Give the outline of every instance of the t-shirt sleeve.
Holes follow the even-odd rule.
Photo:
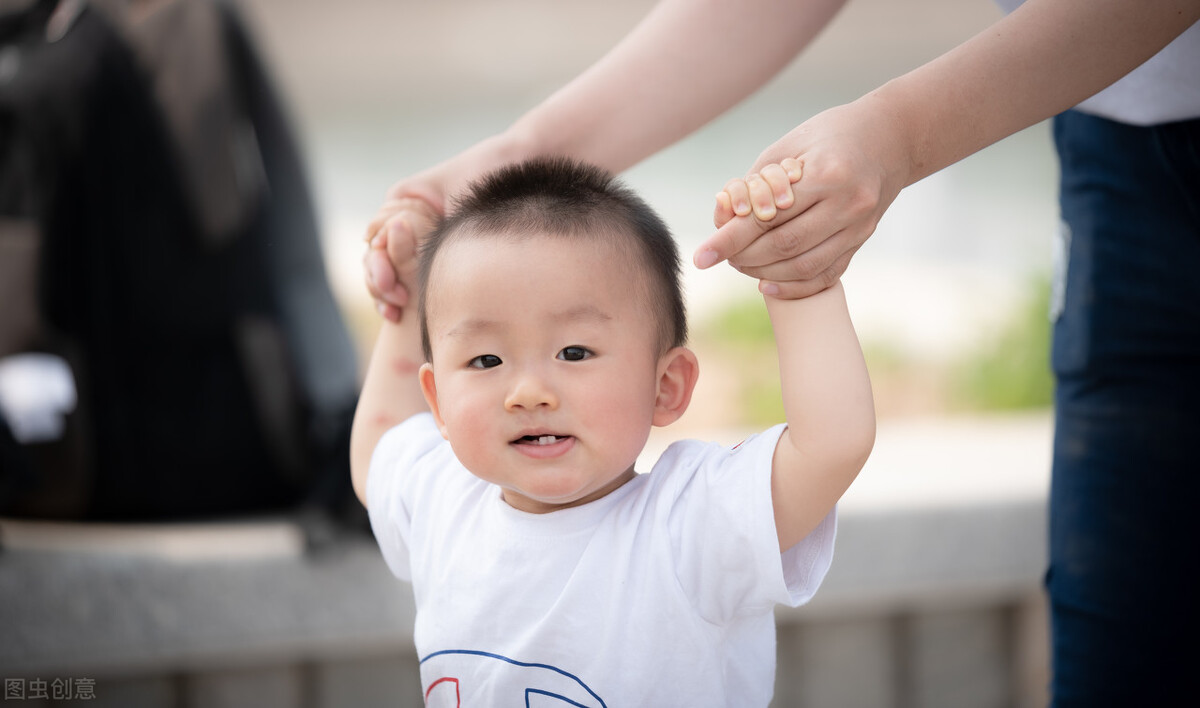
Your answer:
[[[413,483],[420,461],[443,441],[431,415],[424,412],[412,417],[384,434],[373,452],[369,467],[366,488],[368,513],[372,529],[387,565],[396,576],[405,580],[411,580],[409,553]]]
[[[671,511],[670,528],[679,581],[703,617],[716,624],[744,614],[759,613],[780,604],[796,607],[812,598],[828,570],[832,560],[836,523],[836,508],[831,510],[816,529],[792,548],[780,554],[771,495],[771,466],[776,444],[786,426],[779,425],[732,448],[710,445],[682,452],[680,463],[692,473],[677,476],[686,487],[680,489]]]

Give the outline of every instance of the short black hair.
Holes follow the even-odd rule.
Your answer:
[[[537,158],[499,168],[473,184],[420,247],[418,259],[419,314],[423,351],[426,361],[432,361],[426,306],[429,279],[436,257],[444,244],[463,234],[507,235],[511,236],[555,234],[570,238],[626,239],[637,249],[632,260],[641,264],[646,283],[647,306],[654,309],[660,325],[660,353],[687,342],[687,323],[680,276],[680,260],[675,243],[665,223],[640,197],[602,168],[566,158]]]

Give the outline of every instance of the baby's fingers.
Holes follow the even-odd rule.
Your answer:
[[[745,180],[735,178],[728,181],[724,187],[724,191],[729,197],[733,213],[738,216],[746,216],[752,213],[749,189]]]
[[[785,171],[790,182],[793,183],[800,181],[803,171],[803,164],[798,158],[790,157],[782,160],[779,164]]]
[[[786,210],[792,207],[797,200],[791,186],[800,180],[802,175],[802,164],[797,158],[786,158],[779,163],[767,164],[760,172],[752,174],[744,179],[732,179],[727,182],[722,191],[716,195],[716,205],[714,209],[714,225],[719,229],[735,217],[753,215],[760,221],[770,221],[776,217],[780,209]]]
[[[775,194],[771,184],[759,174],[752,174],[745,181],[749,194],[749,199],[755,217],[762,221],[769,221],[777,215]],[[791,196],[789,183],[788,195]]]
[[[385,203],[368,225],[364,234],[364,241],[372,248],[386,248],[386,224],[393,214]]]
[[[792,188],[793,181],[787,169],[780,164],[772,163],[764,167],[759,174],[768,186],[774,205],[780,209],[786,209],[792,206],[795,200]]]

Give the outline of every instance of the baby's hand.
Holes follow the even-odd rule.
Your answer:
[[[367,287],[381,315],[394,322],[400,322],[403,309],[414,295],[417,249],[419,241],[432,230],[441,217],[425,199],[413,197],[389,197],[368,226],[364,238],[368,247],[363,259],[364,275]]]
[[[714,224],[719,229],[736,216],[746,216],[753,214],[759,220],[764,222],[772,220],[777,215],[777,209],[787,209],[796,202],[791,186],[802,178],[802,163],[794,158],[786,158],[779,163],[768,164],[759,172],[742,179],[731,179],[716,196],[717,205],[714,211]]]

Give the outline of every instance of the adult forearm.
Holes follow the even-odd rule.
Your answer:
[[[1012,14],[945,55],[889,83],[861,100],[866,110],[881,110],[889,115],[902,132],[909,159],[908,185],[997,141],[1064,110],[1097,93],[1147,60],[1200,18],[1200,0],[1028,0]]]
[[[826,26],[846,0],[747,0],[734,4],[713,0],[663,0],[624,40],[588,70],[520,119],[506,134],[508,140],[535,154],[566,154],[619,172],[692,132],[752,93],[780,70]]]

